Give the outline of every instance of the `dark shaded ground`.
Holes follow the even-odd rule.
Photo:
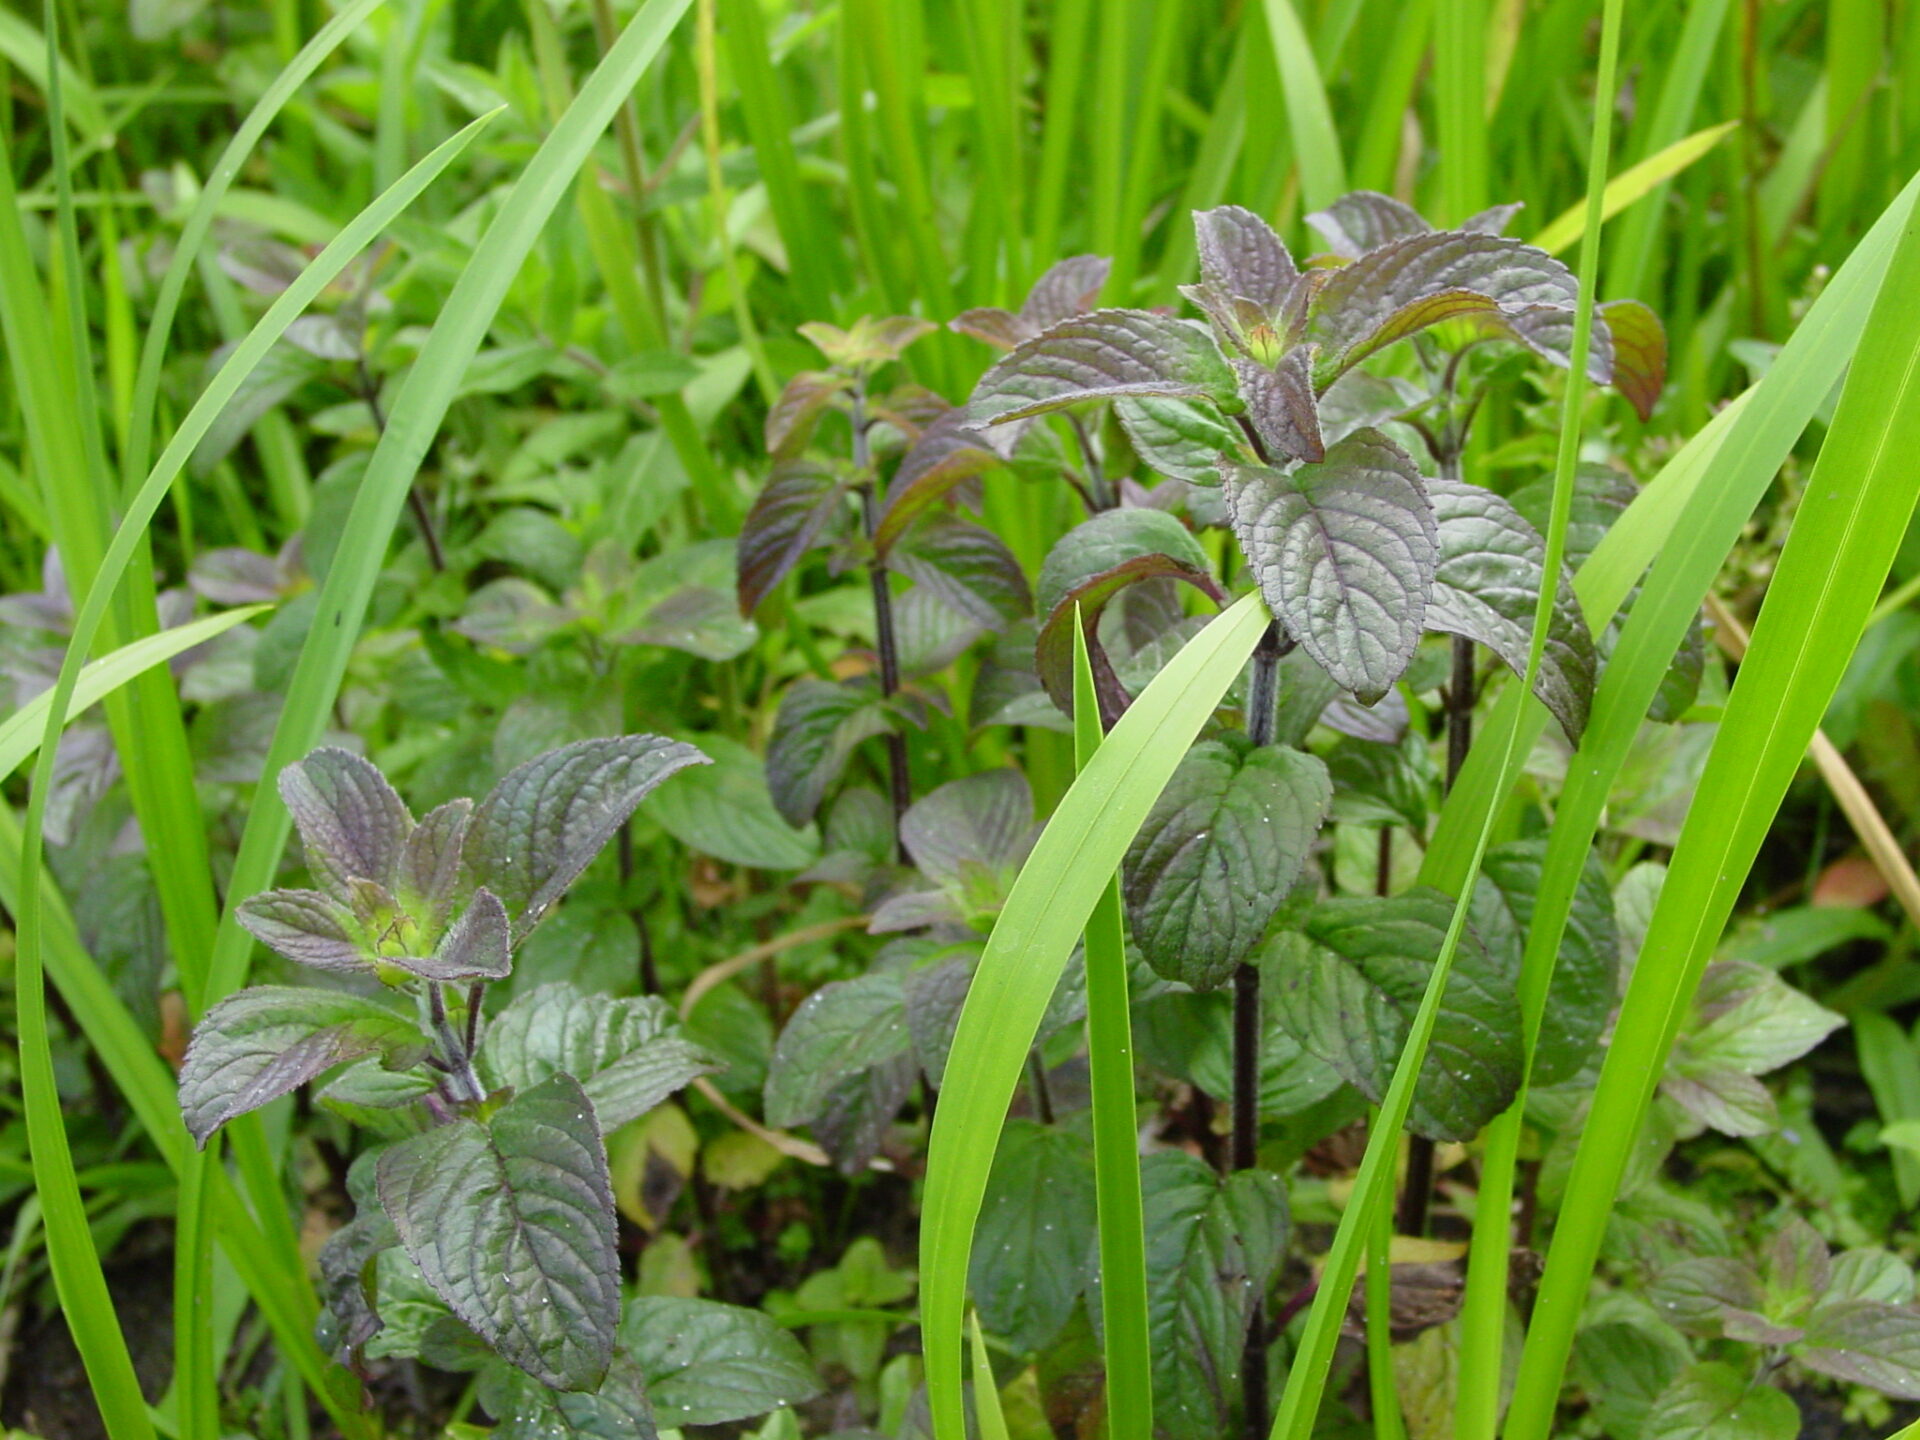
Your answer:
[[[57,1313],[39,1315],[24,1324],[11,1353],[6,1390],[0,1397],[0,1423],[49,1440],[105,1440],[106,1431],[94,1403],[82,1362],[63,1318]],[[141,1246],[143,1258],[111,1266],[106,1275],[144,1395],[151,1402],[163,1395],[172,1374],[172,1276],[169,1250],[164,1243]]]

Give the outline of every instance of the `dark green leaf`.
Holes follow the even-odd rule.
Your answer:
[[[1142,1161],[1154,1383],[1155,1432],[1167,1440],[1211,1440],[1241,1432],[1240,1360],[1255,1300],[1263,1294],[1285,1252],[1289,1218],[1284,1187],[1277,1177],[1260,1171],[1243,1171],[1222,1182],[1202,1161],[1181,1151],[1162,1151]]]
[[[1572,898],[1534,1054],[1531,1083],[1536,1086],[1554,1086],[1577,1075],[1599,1040],[1618,997],[1619,941],[1607,879],[1596,855],[1589,853]],[[1488,851],[1482,873],[1499,888],[1523,936],[1530,928],[1547,843],[1544,839],[1514,842]]]
[[[613,1195],[600,1130],[587,1095],[572,1076],[558,1074],[516,1095],[484,1122],[467,1116],[391,1147],[380,1155],[379,1196],[409,1256],[453,1312],[504,1358],[556,1390],[589,1391],[600,1386],[612,1358],[620,1301]]]
[[[829,787],[839,778],[856,746],[864,740],[885,733],[891,726],[891,715],[878,689],[861,683],[838,684],[804,679],[787,691],[778,710],[767,755],[767,780],[775,807],[790,825],[799,826],[810,821]]]
[[[1420,477],[1410,458],[1381,432],[1361,428],[1329,449],[1324,462],[1283,471],[1265,467],[1228,466],[1226,490],[1233,526],[1270,610],[1299,644],[1342,686],[1368,701],[1377,700],[1405,668],[1419,639],[1437,559],[1437,524]]]
[[[904,1052],[842,1081],[829,1092],[810,1128],[841,1174],[852,1177],[865,1171],[882,1146],[892,1122],[913,1089],[918,1071],[912,1055]]]
[[[940,786],[909,808],[901,822],[901,837],[922,873],[935,882],[965,890],[988,881],[1004,888],[1030,848],[1034,837],[1033,799],[1026,780],[1019,770],[999,768],[980,772]]]
[[[495,1364],[484,1373],[478,1390],[481,1403],[497,1420],[489,1440],[657,1440],[658,1432],[641,1370],[629,1357],[617,1354],[601,1386],[590,1395],[553,1390],[515,1369]]]
[[[1104,310],[1068,319],[1021,345],[988,371],[975,390],[967,412],[976,425],[1003,423],[1088,400],[1138,395],[1217,398],[1232,394],[1232,375],[1207,332],[1186,322],[1139,311]]]
[[[1305,1047],[1334,1066],[1375,1103],[1384,1094],[1452,915],[1454,900],[1433,888],[1419,887],[1388,899],[1343,898],[1324,902],[1309,914],[1305,938],[1282,937],[1276,967],[1285,987],[1280,1019]],[[1519,939],[1506,905],[1490,882],[1477,887],[1415,1095],[1410,1127],[1439,1139],[1469,1139],[1510,1103],[1518,1088],[1522,1061],[1516,988]]]
[[[1222,453],[1234,453],[1242,442],[1239,433],[1221,417],[1211,402],[1160,397],[1142,397],[1116,400],[1114,411],[1141,462],[1155,473],[1210,487],[1220,484],[1219,459]]]
[[[701,1300],[640,1295],[630,1303],[620,1327],[620,1338],[644,1377],[658,1419],[671,1427],[720,1424],[756,1417],[779,1406],[795,1404],[820,1393],[820,1380],[799,1341],[768,1317],[754,1310]]]
[[[909,1051],[910,1041],[900,977],[892,972],[877,972],[852,980],[829,983],[813,993],[795,1012],[780,1035],[769,1070],[764,1099],[767,1121],[775,1126],[808,1122],[819,1115],[830,1093],[846,1079]]]
[[[1045,1348],[1061,1331],[1086,1285],[1094,1249],[1096,1209],[1091,1149],[1084,1136],[1068,1130],[1014,1119],[1008,1123],[995,1158],[976,1232],[969,1286],[985,1327],[1024,1354]]]
[[[1272,368],[1249,359],[1237,358],[1232,362],[1247,417],[1261,438],[1270,460],[1320,464],[1326,457],[1312,381],[1314,348],[1309,345],[1286,352]]]
[[[211,1008],[197,1026],[179,1072],[179,1099],[185,1123],[199,1145],[229,1119],[262,1106],[348,1061],[376,1053],[407,1064],[416,1062],[425,1049],[417,1027],[408,1019],[372,1001],[340,992],[277,986],[257,986],[234,995]]]
[[[1344,823],[1374,825],[1403,825],[1419,833],[1426,831],[1428,804],[1434,781],[1433,764],[1425,739],[1417,738],[1399,744],[1346,738],[1327,753],[1326,762],[1334,787],[1333,818]]]
[[[793,459],[805,449],[820,418],[838,394],[845,390],[850,382],[843,376],[821,371],[802,371],[789,381],[768,413],[764,427],[764,440],[767,452],[777,460]]]
[[[1580,1383],[1611,1440],[1640,1440],[1655,1400],[1691,1361],[1691,1349],[1669,1328],[1654,1321],[1646,1324],[1608,1321],[1582,1329],[1577,1340],[1574,1361]]]
[[[1493,650],[1517,674],[1525,674],[1536,601],[1544,582],[1544,541],[1509,502],[1487,489],[1455,481],[1433,480],[1427,486],[1438,522],[1439,557],[1426,616],[1427,628],[1467,637]],[[1576,744],[1584,730],[1599,666],[1593,641],[1564,569],[1556,581],[1558,587],[1536,692]]]
[[[1161,975],[1202,990],[1219,986],[1253,952],[1301,871],[1333,797],[1326,767],[1318,758],[1281,745],[1252,748],[1241,736],[1197,743],[1185,756],[1131,846],[1122,875],[1131,933],[1148,961]]]
[[[1037,612],[1045,619],[1069,604],[1070,597],[1091,580],[1109,572],[1126,561],[1149,555],[1164,555],[1190,570],[1206,574],[1210,561],[1198,541],[1180,521],[1162,511],[1142,508],[1107,510],[1078,525],[1055,543],[1043,563],[1036,588]]]
[[[506,775],[474,810],[463,841],[463,857],[469,872],[501,898],[513,920],[514,941],[522,940],[653,789],[677,771],[707,761],[693,746],[650,735],[632,735],[609,739],[583,740],[535,758]]]
[[[472,801],[462,796],[430,811],[410,834],[400,863],[395,892],[403,908],[417,920],[428,934],[438,934],[444,927],[461,892],[462,870],[461,848],[472,809]]]
[[[372,973],[371,944],[349,906],[327,894],[310,890],[273,890],[249,898],[236,909],[239,922],[253,936],[287,959],[316,969],[350,973]]]
[[[873,537],[876,551],[884,557],[915,520],[955,489],[1002,462],[1004,458],[976,431],[969,428],[966,411],[954,408],[932,422],[902,460],[890,482]]]
[[[610,1132],[641,1116],[696,1077],[719,1068],[710,1056],[682,1036],[669,1006],[656,996],[617,998],[583,992],[570,983],[558,982],[539,986],[517,997],[486,1029],[478,1064],[488,1085],[526,1091],[561,1073],[575,1078],[590,1100],[602,1126]]]
[[[737,585],[740,614],[749,616],[809,550],[831,542],[846,521],[845,480],[838,470],[819,461],[794,459],[777,464],[743,524],[737,547]]]

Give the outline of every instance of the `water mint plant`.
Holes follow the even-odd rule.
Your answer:
[[[589,994],[566,982],[529,985],[488,1017],[488,988],[510,979],[516,952],[652,790],[705,757],[693,746],[642,734],[566,745],[517,767],[477,802],[456,798],[416,820],[377,767],[344,749],[322,748],[282,773],[278,787],[296,822],[314,889],[273,889],[241,903],[240,921],[279,957],[330,977],[330,986],[254,985],[215,1005],[197,1027],[179,1075],[182,1116],[198,1144],[232,1120],[313,1081],[318,1104],[383,1140],[355,1161],[349,1183],[358,1213],[321,1250],[330,1347],[341,1360],[413,1355],[448,1369],[480,1371],[489,1409],[509,1427],[585,1427],[604,1434],[652,1434],[645,1346],[624,1318],[615,1203],[604,1139],[718,1064],[682,1034],[664,1000]]]

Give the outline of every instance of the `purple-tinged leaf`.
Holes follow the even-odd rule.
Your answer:
[[[1032,597],[1025,574],[1007,546],[988,529],[949,516],[933,515],[921,521],[893,551],[891,567],[927,588],[952,609],[980,625],[996,631],[1032,612]]]
[[[611,1181],[601,1133],[591,1102],[573,1077],[560,1073],[510,1099],[484,1122],[467,1116],[394,1145],[378,1161],[379,1197],[408,1254],[432,1288],[463,1322],[507,1360],[555,1390],[590,1391],[599,1386],[611,1362],[620,1314],[620,1272]]]
[[[1759,1314],[1766,1304],[1761,1278],[1748,1262],[1728,1257],[1690,1256],[1669,1265],[1655,1280],[1649,1297],[1665,1321],[1688,1333],[1717,1339],[1729,1314]]]
[[[1289,460],[1318,465],[1325,457],[1312,379],[1315,346],[1307,345],[1286,352],[1273,369],[1239,357],[1232,361],[1248,419],[1260,437],[1271,461]]]
[[[1360,429],[1328,450],[1324,463],[1282,471],[1265,467],[1229,466],[1226,491],[1235,531],[1269,608],[1294,639],[1342,686],[1369,703],[1381,697],[1408,664],[1419,639],[1437,557],[1437,524],[1420,477],[1409,457],[1377,430]]]
[[[943,784],[915,803],[902,818],[901,839],[922,873],[937,883],[964,887],[979,873],[1009,880],[1036,838],[1032,795],[1025,779],[1018,770],[998,767]]]
[[[1174,517],[1156,509],[1122,509],[1103,512],[1078,526],[1054,545],[1042,567],[1036,593],[1038,614],[1045,618],[1036,642],[1036,670],[1049,695],[1061,709],[1071,711],[1072,619],[1077,608],[1091,642],[1096,681],[1102,684],[1102,708],[1116,713],[1127,701],[1097,636],[1099,616],[1110,600],[1130,585],[1156,578],[1174,578],[1196,586],[1219,603],[1223,597],[1211,575],[1208,557],[1192,534]]]
[[[1208,285],[1182,285],[1179,292],[1208,316],[1215,336],[1222,347],[1266,364],[1275,361],[1285,347],[1284,335],[1291,336],[1291,330],[1284,321],[1253,301],[1226,293]],[[1308,290],[1309,286],[1301,285],[1296,293]]]
[[[720,1069],[712,1057],[683,1036],[672,1010],[658,997],[616,998],[584,992],[566,981],[539,986],[519,996],[489,1024],[480,1056],[481,1077],[492,1086],[526,1090],[562,1073],[577,1078],[591,1101],[603,1127],[610,1132],[643,1115],[697,1077]]]
[[[1123,889],[1133,938],[1152,967],[1163,976],[1203,991],[1222,985],[1253,952],[1301,872],[1333,797],[1327,769],[1318,758],[1285,746],[1252,747],[1241,735],[1198,743],[1187,753],[1130,847],[1123,870]]]
[[[846,377],[823,371],[806,371],[798,373],[787,384],[767,414],[764,427],[766,451],[777,460],[793,458],[801,453],[810,441],[819,420],[833,401],[850,383]]]
[[[478,888],[465,911],[446,934],[432,957],[402,957],[388,962],[419,977],[435,982],[505,979],[511,968],[512,928],[504,905],[489,889]]]
[[[471,800],[462,796],[435,808],[422,818],[409,837],[398,871],[396,893],[402,904],[429,934],[439,934],[444,928],[459,897],[462,885],[461,848],[473,808]]]
[[[1322,345],[1317,382],[1321,388],[1367,355],[1438,321],[1476,312],[1519,312],[1542,306],[1572,310],[1578,292],[1575,279],[1565,266],[1542,251],[1515,240],[1460,232],[1434,232],[1397,239],[1326,275],[1313,299],[1306,337]]]
[[[1432,480],[1427,486],[1438,521],[1439,559],[1425,622],[1428,629],[1465,636],[1493,650],[1517,674],[1525,674],[1536,600],[1544,583],[1544,541],[1506,499],[1484,488],[1456,481]],[[1584,730],[1597,677],[1597,653],[1564,568],[1560,576],[1536,693],[1576,744]]]
[[[1224,295],[1250,301],[1270,318],[1284,307],[1299,278],[1299,270],[1280,238],[1263,219],[1242,207],[1229,205],[1195,213],[1196,248],[1204,285]]]
[[[809,550],[830,542],[844,526],[846,479],[837,469],[817,461],[796,459],[777,464],[743,524],[737,547],[737,578],[740,614],[749,616]]]
[[[789,824],[802,827],[812,818],[828,788],[840,777],[855,748],[863,741],[888,731],[894,719],[878,690],[870,685],[803,680],[787,691],[777,713],[767,754],[767,781],[776,808]]]
[[[932,676],[945,669],[990,631],[974,617],[961,611],[928,586],[914,585],[894,597],[894,621],[900,673],[907,677]]]
[[[1208,333],[1191,323],[1140,311],[1104,310],[1067,320],[1020,346],[987,372],[975,390],[967,412],[975,425],[1001,424],[1089,400],[1127,396],[1226,397],[1232,393],[1232,375]]]
[[[1462,231],[1501,236],[1516,215],[1525,208],[1524,202],[1512,202],[1494,206],[1476,213],[1460,223],[1457,228]]]
[[[965,311],[948,322],[948,328],[957,333],[968,335],[1004,352],[1011,351],[1019,344],[1034,337],[1039,331],[1020,315],[1000,307],[977,307]]]
[[[546,753],[516,768],[500,781],[473,812],[462,846],[468,872],[500,898],[513,920],[514,943],[518,944],[601,850],[647,794],[673,774],[689,765],[709,763],[696,747],[651,735],[632,735],[609,739],[584,740]]]
[[[1808,1367],[1842,1380],[1863,1385],[1904,1400],[1920,1400],[1920,1308],[1908,1305],[1897,1306],[1866,1299],[1837,1299],[1818,1306],[1808,1320],[1804,1340],[1791,1348],[1795,1357]]]
[[[913,521],[963,483],[1004,462],[1004,457],[978,432],[970,428],[966,410],[955,407],[933,422],[902,460],[889,485],[873,539],[875,549],[883,558]]]
[[[371,974],[373,969],[367,937],[350,907],[332,896],[315,890],[273,890],[251,897],[237,906],[238,923],[257,939],[286,958],[315,969],[345,973]]]
[[[1219,486],[1219,456],[1236,452],[1243,442],[1240,433],[1221,416],[1211,401],[1142,397],[1117,400],[1113,409],[1142,463],[1155,473],[1198,485]]]
[[[1612,338],[1612,383],[1633,406],[1642,421],[1649,419],[1664,387],[1667,368],[1667,343],[1664,328],[1652,310],[1637,300],[1622,300],[1602,303],[1596,311]]]
[[[1356,191],[1336,201],[1325,210],[1307,214],[1306,221],[1325,238],[1335,254],[1352,261],[1393,241],[1433,233],[1433,227],[1406,204],[1385,195],[1371,191]]]
[[[1317,718],[1319,722],[1338,733],[1358,739],[1386,744],[1397,744],[1407,731],[1410,718],[1405,699],[1398,690],[1389,690],[1383,698],[1371,707],[1362,706],[1351,700],[1337,695],[1327,702]]]
[[[1089,255],[1067,257],[1051,266],[1034,284],[1021,308],[1020,316],[1037,334],[1074,315],[1086,312],[1094,306],[1110,272],[1110,261],[1104,257]]]
[[[217,605],[239,605],[274,601],[281,597],[286,578],[273,558],[243,548],[228,547],[203,552],[195,557],[189,570],[188,584],[195,593]]]
[[[1543,304],[1474,313],[1464,317],[1465,328],[1483,338],[1519,344],[1561,368],[1570,368],[1576,312],[1571,306]],[[1592,328],[1588,360],[1588,376],[1595,384],[1610,384],[1613,373],[1613,352],[1611,336],[1603,317]]]
[[[890,1126],[914,1088],[918,1070],[910,1053],[902,1053],[847,1079],[833,1089],[810,1124],[813,1133],[841,1175],[854,1176],[864,1172],[881,1149]]]
[[[323,886],[342,894],[350,878],[366,878],[391,887],[413,822],[407,808],[379,770],[364,758],[334,747],[322,747],[282,771],[278,788],[300,833],[307,865]]]
[[[411,1065],[425,1052],[421,1037],[412,1021],[368,999],[335,991],[256,985],[213,1006],[197,1025],[179,1073],[179,1099],[186,1126],[201,1147],[223,1123],[272,1101],[340,1065],[376,1053]]]

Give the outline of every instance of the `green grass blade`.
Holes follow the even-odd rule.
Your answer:
[[[1092,0],[1060,0],[1054,11],[1047,38],[1052,61],[1047,68],[1044,94],[1040,167],[1035,193],[1031,252],[1037,264],[1049,264],[1059,248],[1062,217],[1075,197],[1084,193],[1071,173],[1076,136],[1086,39],[1091,21]]]
[[[1132,303],[1155,171],[1160,152],[1158,140],[1169,76],[1181,36],[1180,27],[1185,7],[1162,4],[1151,8],[1153,24],[1144,59],[1137,57],[1129,81],[1129,100],[1134,123],[1121,202],[1120,222],[1107,291],[1125,303]],[[1174,223],[1183,227],[1187,221],[1183,214]]]
[[[1099,897],[1084,935],[1088,1044],[1092,1110],[1109,1440],[1148,1440],[1152,1433],[1153,1389],[1143,1204],[1124,919],[1117,874]],[[1074,719],[1077,769],[1085,770],[1104,740],[1084,628],[1075,624]]]
[[[1494,815],[1491,807],[1478,828],[1443,944],[1369,1141],[1351,1203],[1337,1230],[1272,1433],[1276,1440],[1308,1440],[1314,1429],[1322,1393],[1348,1303],[1361,1247],[1374,1222],[1369,1212],[1390,1202],[1392,1167],[1470,905],[1476,879],[1490,841]],[[1561,569],[1579,447],[1599,257],[1600,212],[1611,138],[1613,82],[1618,56],[1624,0],[1607,0],[1604,13],[1594,119],[1588,160],[1587,229],[1579,264],[1580,286],[1562,414],[1551,515],[1545,536],[1544,574],[1557,577]],[[1548,583],[1536,599],[1526,667],[1517,693],[1532,696],[1539,675],[1555,601],[1555,585]],[[1499,1315],[1489,1327],[1496,1337],[1492,1370],[1470,1375],[1471,1361],[1463,1359],[1459,1380],[1464,1392],[1473,1384],[1485,1385],[1491,1403],[1463,1393],[1459,1405],[1461,1420],[1471,1422],[1476,1409],[1484,1408],[1489,1426],[1497,1403],[1499,1369],[1497,1343]],[[1517,709],[1479,741],[1501,752],[1500,774],[1518,760],[1522,713]],[[1484,1338],[1468,1334],[1464,1339],[1484,1363]]]
[[[1159,268],[1147,299],[1154,304],[1172,304],[1179,284],[1193,279],[1197,269],[1196,244],[1191,223],[1186,218],[1191,212],[1214,207],[1226,200],[1231,176],[1240,159],[1247,131],[1248,99],[1247,92],[1248,48],[1254,36],[1253,26],[1241,24],[1225,74],[1213,90],[1213,106],[1166,239]]]
[[[1092,245],[1096,253],[1112,257],[1123,246],[1123,189],[1129,129],[1127,123],[1135,98],[1130,70],[1136,12],[1144,9],[1139,0],[1105,0],[1098,6],[1097,44],[1094,59],[1097,82],[1091,113],[1090,210]],[[1102,295],[1105,302],[1120,305],[1129,303],[1110,273]],[[1058,55],[1055,67],[1080,65],[1080,53]]]
[[[169,629],[127,645],[85,666],[78,675],[63,723],[68,723],[141,672],[218,636],[231,628],[273,608],[263,604],[235,608]],[[47,728],[46,719],[52,708],[53,693],[48,690],[0,722],[0,780],[10,775],[38,749]]]
[[[1913,324],[1910,298],[1920,284],[1920,227],[1909,211],[1846,381],[1838,410],[1806,488],[1672,858],[1642,952],[1661,961],[1637,966],[1608,1051],[1567,1191],[1590,1202],[1563,1211],[1549,1257],[1506,1432],[1510,1440],[1544,1440],[1614,1194],[1686,1007],[1793,774],[1802,759],[1882,587],[1915,505],[1914,447],[1920,444],[1920,329]]]
[[[1650,155],[1682,138],[1695,114],[1731,0],[1692,0],[1665,74],[1644,149]],[[1607,270],[1610,294],[1629,296],[1640,295],[1646,283],[1669,187],[1663,183],[1652,192],[1649,204],[1630,213],[1617,229]]]
[[[1369,1394],[1374,1424],[1374,1440],[1406,1440],[1406,1428],[1395,1378],[1391,1330],[1391,1250],[1394,1228],[1393,1200],[1391,1193],[1376,1198],[1372,1205],[1373,1220],[1368,1233],[1365,1282],[1365,1333]],[[1370,1123],[1378,1124],[1377,1111]]]
[[[1393,32],[1384,60],[1370,86],[1371,92],[1353,167],[1353,183],[1358,188],[1389,192],[1394,189],[1395,170],[1403,139],[1406,113],[1413,103],[1422,62],[1430,37],[1435,0],[1413,0],[1409,3],[1393,5]]]
[[[1201,631],[1141,693],[1069,789],[1017,877],[980,960],[957,1027],[929,1144],[920,1255],[923,1344],[935,1433],[942,1440],[959,1440],[964,1434],[961,1401],[961,1336],[972,1239],[1000,1129],[1055,983],[1134,835],[1191,742],[1245,664],[1269,619],[1255,596],[1247,596]]]
[[[980,1440],[1009,1440],[1009,1434],[977,1312],[969,1312],[970,1345],[976,1418]]]
[[[833,318],[832,291],[840,275],[840,238],[821,213],[801,179],[792,137],[792,106],[785,83],[771,61],[759,0],[721,0],[721,20],[742,114],[768,196],[769,205],[791,265],[790,280],[806,313],[819,319]]]
[[[1434,80],[1438,146],[1441,157],[1442,187],[1441,220],[1454,224],[1487,207],[1489,169],[1486,58],[1487,0],[1445,0],[1436,9]]]
[[[1738,121],[1728,121],[1699,131],[1672,144],[1619,174],[1605,187],[1601,220],[1610,219],[1646,196],[1703,157],[1738,126]],[[1582,240],[1586,222],[1585,203],[1567,210],[1538,233],[1530,243],[1552,254],[1560,253]]]
[[[1323,208],[1347,192],[1345,165],[1326,90],[1309,40],[1291,0],[1264,0],[1264,9],[1276,66],[1280,75],[1303,196],[1309,210]]]

